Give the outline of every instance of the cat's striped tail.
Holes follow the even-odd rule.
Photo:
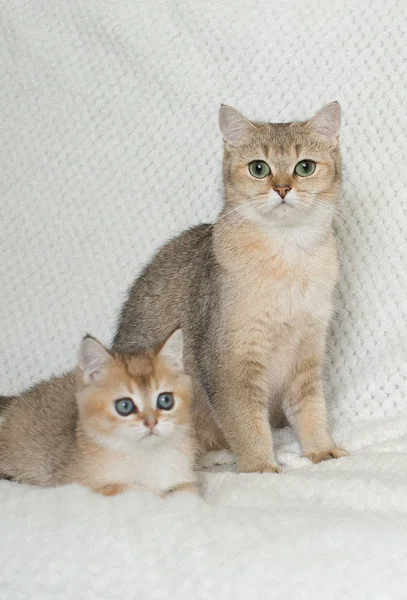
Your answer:
[[[0,395],[0,414],[5,410],[8,405],[12,402],[15,397],[13,396],[4,396]]]
[[[1,396],[0,394],[0,420],[1,418],[1,414],[6,408],[14,398],[15,397],[9,396]],[[0,473],[0,480],[4,479],[12,481],[12,477],[8,476],[8,475],[1,472]]]

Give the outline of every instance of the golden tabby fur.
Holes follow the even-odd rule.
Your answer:
[[[76,372],[39,384],[20,396],[2,400],[0,417],[0,473],[4,477],[26,483],[48,486],[77,482],[103,494],[113,495],[135,486],[147,488],[163,494],[180,489],[196,490],[195,477],[193,472],[194,450],[190,419],[190,380],[182,370],[182,334],[177,330],[158,352],[149,351],[133,356],[113,354],[92,338],[86,337],[82,343]],[[171,393],[175,401],[174,406],[168,409],[159,408],[157,399],[161,393]],[[123,398],[129,414],[119,414],[115,404]]]
[[[136,281],[122,310],[114,347],[121,350],[140,349],[159,342],[172,330],[181,326],[185,335],[187,372],[192,376],[194,392],[193,410],[196,433],[203,449],[210,450],[228,447],[236,454],[240,471],[278,471],[274,456],[270,424],[281,424],[286,417],[296,431],[305,455],[315,462],[346,455],[346,451],[336,446],[329,434],[322,380],[326,333],[333,309],[333,294],[338,275],[337,251],[332,225],[341,179],[341,164],[339,148],[340,108],[336,102],[323,107],[310,121],[279,124],[253,123],[230,106],[221,106],[219,120],[224,143],[225,206],[215,225],[197,227],[185,232],[162,248]]]

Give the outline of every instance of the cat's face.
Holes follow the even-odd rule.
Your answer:
[[[278,227],[293,227],[332,218],[340,184],[341,168],[338,141],[340,118],[339,104],[333,103],[320,111],[309,122],[280,124],[252,123],[231,107],[221,106],[220,125],[225,142],[224,165],[224,176],[226,192],[226,211],[233,210],[237,219],[244,217],[267,222]]]
[[[77,395],[81,421],[87,433],[100,443],[121,450],[130,450],[135,447],[146,448],[160,443],[182,430],[189,427],[191,390],[189,379],[175,363],[168,359],[168,341],[163,350],[156,355],[152,353],[134,356],[111,356],[104,348],[106,362],[101,367],[92,365],[93,375],[83,382]],[[90,338],[88,345],[99,343]]]

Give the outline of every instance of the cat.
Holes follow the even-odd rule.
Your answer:
[[[288,421],[297,434],[304,454],[314,463],[347,455],[345,450],[336,446],[329,431],[322,381],[326,333],[333,309],[333,296],[338,277],[337,249],[332,225],[341,184],[341,160],[339,146],[341,106],[334,102],[323,107],[308,121],[276,124],[250,121],[231,106],[220,105],[219,124],[224,143],[223,171],[225,194],[224,207],[216,223],[192,227],[162,247],[134,283],[122,308],[112,347],[122,351],[136,351],[160,342],[176,327],[182,327],[185,337],[185,369],[192,378],[194,426],[201,450],[210,451],[228,448],[235,454],[240,472],[276,472],[280,470],[274,456],[271,426],[282,426]]]
[[[190,415],[191,383],[183,368],[183,346],[182,331],[176,330],[158,351],[147,350],[132,356],[110,352],[91,336],[84,337],[80,347],[77,370],[39,384],[18,396],[0,399],[0,473],[3,478],[41,486],[55,486],[76,482],[104,495],[115,495],[133,487],[143,487],[164,495],[177,491],[198,491],[194,469],[194,445]]]

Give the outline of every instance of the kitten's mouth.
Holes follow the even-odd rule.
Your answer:
[[[147,438],[154,437],[159,437],[159,434],[153,431],[150,431],[144,435],[142,439],[143,440]]]

